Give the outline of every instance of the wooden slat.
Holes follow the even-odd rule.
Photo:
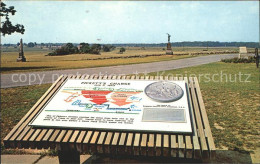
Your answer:
[[[66,134],[62,140],[60,146],[62,150],[68,150],[69,148],[69,144],[68,143],[71,136],[72,136],[73,130],[67,130]]]
[[[208,158],[208,150],[206,141],[203,127],[200,113],[197,100],[196,99],[196,94],[195,92],[193,83],[189,83],[191,84],[191,92],[193,105],[194,109],[195,117],[197,125],[197,129],[200,141],[200,142],[202,153],[203,158]],[[192,78],[191,81],[193,81]]]
[[[39,135],[36,139],[35,141],[40,142],[38,141],[42,141],[43,137],[44,137],[48,130],[47,129],[43,129]]]
[[[53,129],[49,129],[47,133],[42,140],[43,141],[48,141],[48,140],[53,132],[55,130]]]
[[[178,140],[179,152],[179,156],[180,158],[184,158],[185,156],[185,149],[184,136],[182,135],[178,135]]]
[[[117,78],[117,80],[120,80],[122,76],[118,75]]]
[[[30,136],[32,136],[33,132],[34,134],[35,129],[33,129],[29,131],[22,140],[22,142],[25,142],[29,140]],[[29,144],[25,144],[23,145],[25,148],[29,148]]]
[[[58,136],[55,141],[56,142],[61,142],[67,131],[68,130],[61,130],[60,134]]]
[[[72,135],[69,141],[70,143],[74,143],[75,142],[78,135],[80,131],[79,130],[75,130]]]
[[[77,137],[76,144],[76,150],[80,152],[84,151],[83,150],[82,145],[82,143],[87,132],[85,131],[81,131],[78,138]]]
[[[185,136],[185,141],[186,145],[185,143],[186,147],[186,156],[184,157],[188,158],[192,158],[193,154],[192,147],[191,136]]]
[[[108,133],[105,140],[104,147],[104,152],[106,153],[110,153],[110,145],[112,141],[113,132],[108,132]]]
[[[154,135],[155,134],[149,134],[149,137],[147,145],[148,149],[148,156],[154,156],[154,148],[155,144],[153,143],[155,143],[154,138],[155,140]]]
[[[18,136],[16,140],[18,141],[22,141],[23,138],[31,128],[32,127],[26,126],[22,133]],[[17,142],[17,146],[18,148],[22,148],[21,145],[22,147],[22,143],[21,142]],[[13,144],[8,146],[15,147],[14,143],[11,143]]]
[[[134,155],[139,155],[140,149],[140,144],[139,146],[140,140],[140,133],[135,133],[134,142],[133,147],[134,145],[133,149],[134,153],[133,151]]]
[[[89,143],[91,136],[93,132],[94,131],[88,131],[83,141],[83,143]]]
[[[84,152],[87,152],[88,154],[89,150],[89,142],[91,137],[93,133],[93,131],[88,131],[84,139],[83,140],[82,145],[83,143],[82,147],[82,151]]]
[[[38,130],[35,130],[34,134],[30,137],[29,141],[34,141],[40,133],[41,131],[41,129],[36,129]]]
[[[115,75],[113,75],[111,79],[114,80],[116,80],[117,76]]]
[[[123,80],[127,79],[126,78],[126,76],[124,75],[120,78]]]
[[[61,130],[55,130],[53,134],[51,136],[49,140],[49,142],[54,142],[60,131]]]
[[[210,151],[210,156],[213,160],[216,156],[216,150],[213,138],[210,127],[206,111],[205,106],[203,101],[202,96],[198,82],[198,80],[195,76],[194,81],[196,92],[197,97],[201,113],[203,124],[205,128],[205,135],[207,138],[208,143]]]
[[[142,134],[141,145],[140,143],[141,149],[140,147],[141,151],[141,155],[146,156],[147,152],[147,134]]]
[[[73,132],[73,130],[68,130],[65,136],[62,141],[63,143],[67,143],[69,140]]]
[[[80,74],[79,73],[76,77],[76,79],[80,79],[82,75]]]
[[[162,152],[162,135],[161,134],[157,134],[156,137],[156,143],[155,147],[156,145],[155,150],[155,155],[157,156],[161,156],[162,154],[161,150]]]
[[[119,132],[115,132],[112,140],[110,153],[115,153],[116,155],[117,152],[117,148],[116,150],[117,146],[117,145],[119,141],[119,137],[120,133]]]
[[[72,134],[70,139],[69,142],[69,148],[72,149],[76,150],[76,146],[75,145],[76,139],[79,134],[80,131],[79,130],[75,130]]]
[[[103,144],[105,140],[106,132],[101,132],[101,133],[98,140],[97,145],[97,152],[99,153],[103,153]]]
[[[44,146],[47,144],[45,143],[44,143],[43,139],[46,134],[47,134],[48,130],[49,129],[43,129],[36,139],[35,138],[36,147],[40,149],[45,147],[48,148],[48,146]]]
[[[193,130],[192,138],[193,146],[193,154],[195,155],[193,155],[195,159],[200,159],[201,157],[201,152],[198,136],[197,131],[196,120],[194,114],[194,109],[191,97],[191,87],[192,89],[191,83],[193,83],[193,81],[190,77],[188,83],[189,87],[188,92],[189,90],[188,94],[189,104],[191,109],[192,109],[190,114],[191,116],[191,122]]]
[[[32,147],[32,149],[36,148],[35,142],[32,141],[36,141],[35,140],[42,130],[40,129],[36,129],[38,130],[35,130],[33,134],[29,139],[29,145],[31,149]]]
[[[125,147],[126,149],[125,145],[126,137],[127,133],[121,133],[120,139],[118,145],[119,145],[118,150],[118,154],[125,154],[126,150]]]
[[[172,135],[170,136],[171,142],[171,151],[170,152],[172,157],[177,157],[178,155],[176,154],[178,154],[177,150],[178,148],[178,144],[176,139],[176,135]]]
[[[168,157],[170,152],[169,149],[170,151],[169,146],[169,135],[168,134],[164,134],[163,137],[163,156],[164,156]]]
[[[133,152],[133,146],[132,148],[133,144],[132,146],[133,138],[133,133],[128,133],[126,144],[126,150],[127,154],[132,154]]]
[[[95,131],[90,141],[90,147],[91,153],[95,153],[97,151],[96,147],[96,143],[97,143],[100,132],[99,131]]]

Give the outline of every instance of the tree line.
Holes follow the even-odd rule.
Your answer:
[[[110,45],[93,44],[91,45],[87,43],[81,43],[77,46],[71,43],[67,43],[66,45],[62,46],[59,48],[48,54],[50,56],[62,55],[75,54],[81,53],[84,54],[100,54],[100,51],[103,50],[104,52],[108,52],[113,50],[117,47]]]
[[[260,46],[259,42],[216,42],[210,41],[208,42],[204,41],[200,41],[190,42],[186,41],[188,42],[173,42],[171,43],[172,47],[239,47],[244,46],[250,48],[260,48]],[[166,47],[166,43],[143,43],[123,43],[121,44],[110,44],[111,46],[120,47]],[[37,45],[38,46],[44,46],[48,47],[57,46],[61,46],[65,44],[63,43],[40,43],[36,44],[35,42],[30,42],[28,43],[24,43],[25,46],[32,47]],[[13,46],[16,46],[16,44],[0,44],[7,47]],[[73,43],[73,45],[80,45],[77,43]],[[105,44],[100,44],[103,45],[107,45]],[[30,44],[30,46],[27,45]]]

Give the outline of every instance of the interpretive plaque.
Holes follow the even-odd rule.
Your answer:
[[[188,102],[186,85],[185,81],[155,81],[133,80],[90,80],[68,79],[60,89],[41,110],[31,123],[30,125],[37,127],[49,127],[53,128],[57,127],[62,128],[93,129],[120,130],[168,132],[177,133],[191,133],[192,131],[190,117],[189,102]]]

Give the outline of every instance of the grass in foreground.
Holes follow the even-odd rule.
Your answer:
[[[248,151],[254,151],[255,149],[260,147],[259,140],[260,123],[259,104],[260,93],[259,92],[259,70],[256,69],[254,64],[238,64],[216,63],[215,63],[182,69],[167,71],[165,71],[163,75],[170,73],[174,75],[181,74],[185,76],[193,74],[210,74],[211,79],[215,73],[229,74],[233,77],[240,72],[243,74],[251,74],[250,78],[247,80],[251,82],[229,82],[224,81],[220,82],[212,82],[214,81],[207,82],[209,78],[201,77],[200,80],[200,85],[209,120],[215,143],[218,149],[225,149],[241,151],[245,150]],[[22,87],[3,89],[1,89],[1,99],[2,118],[1,127],[2,131],[1,136],[1,144],[3,147],[3,139],[8,133],[19,121],[36,102],[50,86],[50,84],[41,85]],[[247,76],[242,76],[241,80],[245,81]],[[215,80],[222,80],[217,77],[215,75]],[[157,75],[157,73],[152,73],[149,75]]]
[[[218,149],[222,148],[231,150],[248,151],[252,151],[260,147],[260,139],[259,135],[260,131],[260,105],[259,98],[260,100],[259,75],[260,75],[259,71],[254,64],[234,64],[217,62],[210,64],[187,68],[156,73],[151,73],[148,75],[155,75],[191,76],[197,76],[200,80],[199,84],[201,88],[203,98],[207,112],[211,128],[215,143]],[[239,74],[241,74],[241,81],[239,78]]]
[[[46,84],[42,85],[39,85],[20,87],[4,89],[1,89],[1,146],[2,148],[4,138],[11,130],[38,100],[51,85],[52,84]]]

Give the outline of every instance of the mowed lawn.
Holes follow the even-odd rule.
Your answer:
[[[172,75],[181,74],[185,76],[188,76],[192,74],[200,75],[200,85],[210,124],[217,149],[233,150],[241,152],[253,152],[260,147],[259,129],[260,125],[260,105],[259,101],[260,97],[259,89],[259,70],[255,68],[255,64],[231,64],[218,62],[199,66],[162,72],[148,74],[153,76],[160,75]],[[2,131],[1,136],[1,144],[3,149],[3,139],[8,133],[19,121],[36,102],[50,86],[52,84],[46,84],[44,85],[40,85],[2,89],[1,90],[1,100],[2,118],[1,127]],[[221,71],[223,76],[221,83]],[[237,81],[233,80],[237,76]],[[227,82],[225,78],[227,73]],[[232,78],[230,82],[229,76]],[[202,76],[207,74],[207,77]],[[241,77],[239,80],[239,73]],[[215,75],[213,81],[213,75]]]
[[[189,55],[176,55],[183,53],[192,53],[201,52],[205,53],[216,52],[220,52],[237,51],[237,48],[211,48],[207,51],[202,51],[207,48],[199,47],[195,47],[191,48],[187,47],[174,47],[173,50],[175,55],[164,55],[166,50],[163,50],[163,47],[151,47],[147,48],[135,47],[126,47],[126,51],[122,54],[118,54],[120,48],[117,48],[110,52],[101,52],[101,55],[85,54],[75,54],[59,56],[47,56],[45,55],[52,51],[48,49],[32,48],[25,48],[24,52],[27,62],[16,62],[16,58],[18,57],[18,48],[3,48],[1,58],[1,69],[2,73],[25,72],[38,71],[55,70],[66,69],[87,68],[94,67],[109,66],[131,64],[153,62],[171,60],[192,57],[194,56]],[[134,56],[142,56],[140,57],[128,58],[110,59],[106,59],[113,57],[125,57],[127,56],[129,57]],[[162,54],[162,56],[154,56],[142,57],[145,55],[159,55]],[[100,60],[89,60],[92,59],[98,59]]]

